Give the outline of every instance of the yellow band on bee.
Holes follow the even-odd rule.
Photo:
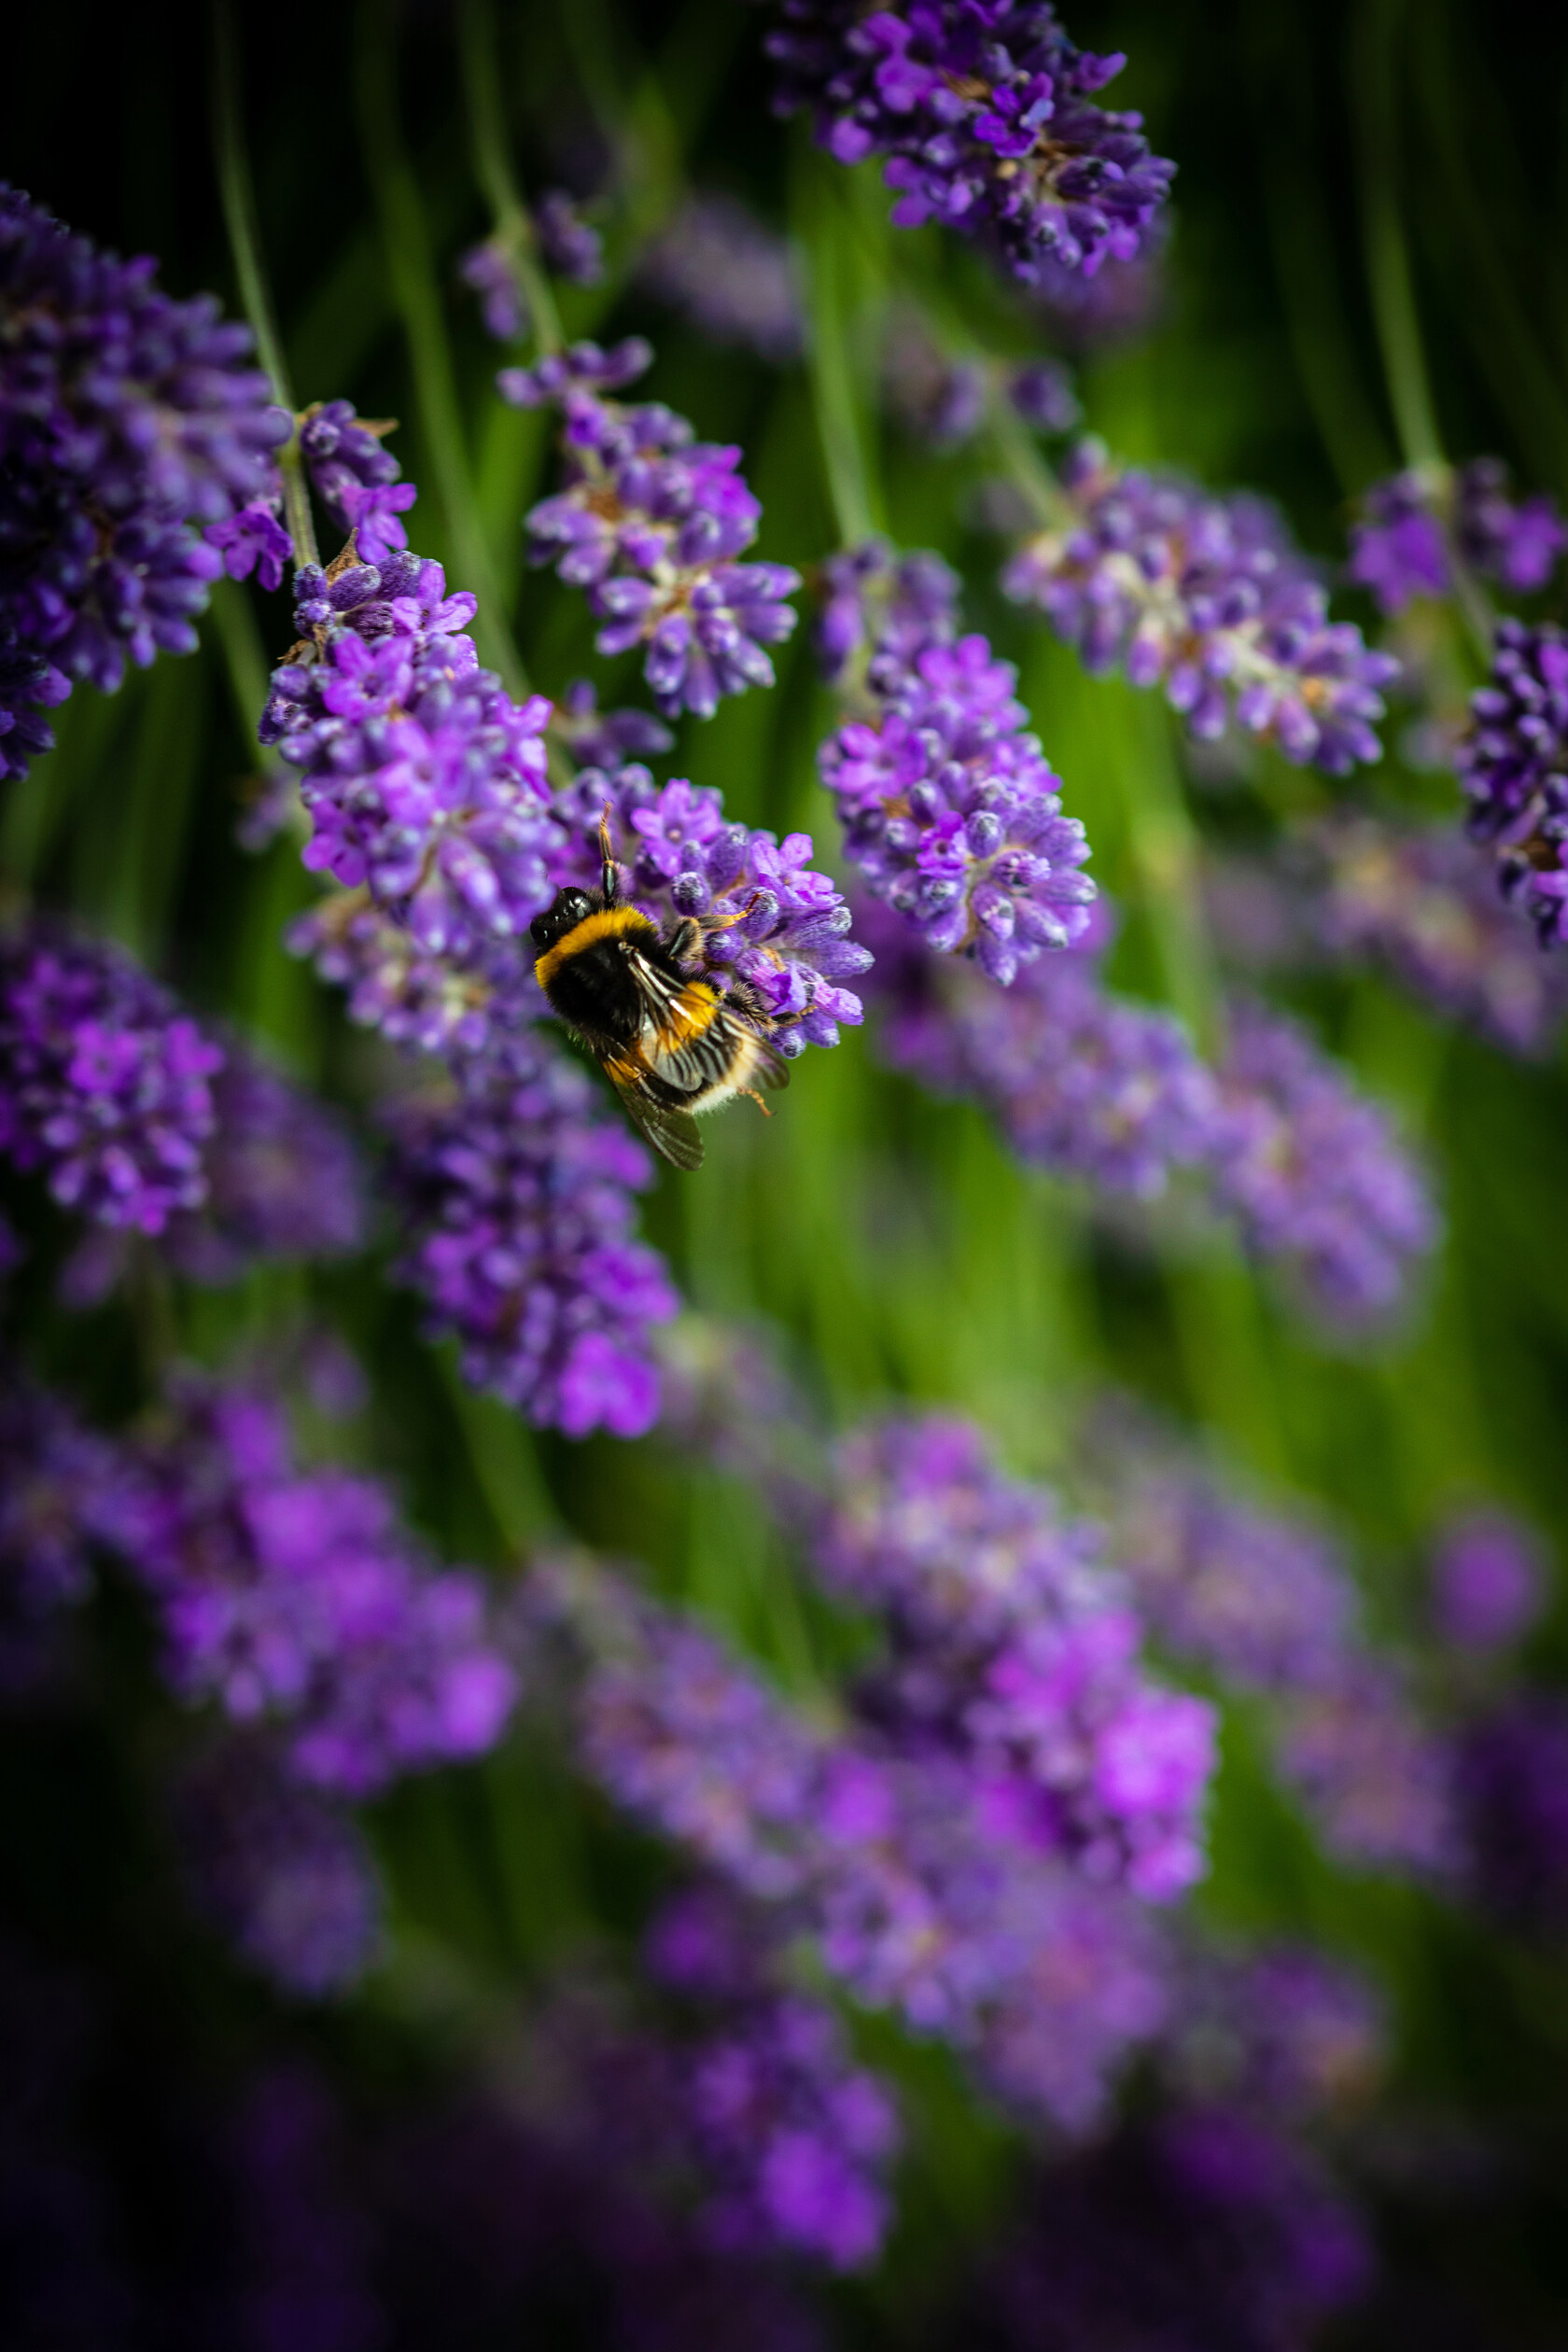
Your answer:
[[[547,989],[553,977],[567,961],[599,940],[638,932],[657,935],[655,925],[636,906],[624,905],[592,912],[535,962],[535,976],[541,989]]]

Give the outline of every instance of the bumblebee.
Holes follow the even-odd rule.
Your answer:
[[[606,815],[599,828],[603,885],[596,892],[566,887],[529,928],[539,952],[535,976],[553,1008],[594,1055],[615,1085],[626,1113],[655,1150],[682,1171],[700,1167],[705,1151],[693,1114],[713,1109],[735,1095],[749,1095],[766,1112],[761,1094],[788,1084],[788,1064],[763,1033],[774,1025],[755,992],[738,975],[721,991],[693,971],[704,931],[722,926],[686,917],[661,931],[647,915],[621,899]]]

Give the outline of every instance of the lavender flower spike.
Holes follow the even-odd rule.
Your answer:
[[[797,261],[786,241],[768,230],[742,203],[719,191],[694,193],[683,203],[670,225],[654,240],[638,266],[638,279],[650,294],[682,315],[713,343],[748,348],[774,366],[798,359],[805,346],[806,329]]]
[[[1473,841],[1495,846],[1500,888],[1532,919],[1544,946],[1568,942],[1568,637],[1551,623],[1533,629],[1515,620],[1504,620],[1497,628],[1491,679],[1471,698],[1472,722],[1457,761],[1458,777],[1470,804],[1466,827]]]
[[[23,1169],[42,1169],[57,1202],[103,1225],[159,1234],[175,1211],[198,1208],[207,1196],[203,1156],[216,1123],[210,1081],[225,1058],[161,987],[113,945],[76,941],[41,927],[0,945],[0,1145]]]
[[[1260,501],[1243,497],[1217,497],[1177,477],[1115,468],[1099,442],[1087,439],[1075,449],[1061,476],[1071,517],[1026,543],[1003,573],[1003,591],[1017,602],[1036,605],[1095,676],[1121,666],[1135,686],[1163,685],[1168,701],[1199,739],[1219,736],[1232,716],[1246,732],[1277,745],[1287,760],[1340,775],[1381,756],[1372,722],[1383,715],[1380,691],[1398,672],[1393,657],[1367,649],[1357,627],[1328,622],[1326,594],[1290,545],[1277,515]]]
[[[1353,1092],[1340,1070],[1318,1053],[1296,1025],[1255,1003],[1233,1007],[1227,1050],[1219,1073],[1225,1120],[1215,1155],[1213,1184],[1218,1202],[1237,1214],[1252,1248],[1294,1262],[1309,1302],[1332,1322],[1353,1327],[1385,1315],[1399,1303],[1413,1262],[1435,1247],[1439,1225],[1417,1167],[1399,1148],[1380,1110]]]
[[[1363,519],[1352,527],[1348,579],[1371,590],[1385,615],[1398,615],[1417,596],[1440,596],[1452,592],[1454,554],[1472,570],[1518,594],[1544,587],[1568,543],[1568,536],[1552,498],[1540,495],[1516,505],[1508,497],[1506,469],[1497,458],[1478,458],[1458,469],[1441,467],[1407,471],[1375,485],[1365,497]]]
[[[606,396],[608,387],[626,382],[647,365],[647,345],[627,343],[606,355],[590,343],[497,379],[502,396],[522,406],[562,405],[568,484],[534,507],[527,517],[530,561],[553,564],[561,580],[584,588],[600,627],[595,646],[605,655],[644,647],[644,674],[661,712],[671,719],[684,709],[710,718],[721,696],[775,681],[766,648],[789,637],[797,618],[786,600],[801,581],[786,565],[737,561],[756,537],[761,507],[738,472],[739,449],[693,442],[691,425],[660,404],[627,405]]]
[[[1108,257],[1133,257],[1167,192],[1175,166],[1150,154],[1139,114],[1108,112],[1093,101],[1126,62],[1121,55],[1097,57],[1076,49],[1043,0],[907,0],[903,7],[866,14],[850,0],[784,0],[782,28],[769,36],[766,47],[779,67],[778,109],[812,108],[819,141],[844,164],[884,153],[886,183],[900,194],[892,217],[901,226],[934,219],[981,239],[1015,276],[1032,284],[1047,259],[1091,276]]]
[[[271,454],[290,429],[285,413],[271,404],[266,377],[248,363],[249,329],[222,320],[211,298],[176,303],[158,290],[150,259],[123,262],[74,235],[21,192],[0,185],[0,741],[8,772],[20,772],[27,751],[45,748],[49,732],[32,712],[62,699],[68,680],[88,679],[105,692],[119,687],[128,660],[144,666],[159,652],[193,650],[193,620],[223,562],[200,535],[269,490],[274,473]]]
[[[1058,783],[1035,736],[1023,731],[1028,713],[1013,693],[1016,674],[978,634],[949,643],[943,633],[899,652],[889,644],[874,656],[866,675],[875,717],[849,721],[821,747],[819,767],[845,830],[846,847],[876,897],[886,900],[938,954],[973,956],[989,979],[1005,987],[1046,947],[1060,948],[1084,933],[1096,886],[1079,871],[1090,853],[1082,824],[1062,815]]]
[[[457,1337],[465,1377],[525,1411],[532,1421],[578,1436],[601,1424],[623,1437],[641,1435],[657,1416],[659,1393],[651,1349],[653,1326],[672,1319],[679,1304],[656,1253],[631,1238],[636,1192],[651,1182],[649,1157],[619,1124],[597,1114],[587,1076],[534,1034],[525,1033],[467,1070],[460,1099],[446,1106],[410,1106],[397,1116],[394,1184],[408,1211],[400,1276],[426,1299],[430,1332]]]

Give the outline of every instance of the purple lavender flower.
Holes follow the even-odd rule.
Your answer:
[[[1546,1051],[1568,1009],[1568,976],[1555,959],[1543,957],[1517,911],[1501,903],[1493,879],[1449,825],[1399,826],[1366,816],[1343,816],[1317,827],[1310,840],[1310,855],[1323,871],[1313,919],[1323,944],[1334,957],[1374,957],[1447,1017],[1462,1019],[1512,1053],[1529,1055]]]
[[[180,1272],[205,1284],[231,1282],[256,1260],[334,1257],[352,1253],[363,1246],[368,1224],[367,1178],[343,1118],[249,1053],[231,1043],[212,1090],[217,1129],[206,1154],[208,1197],[203,1211],[172,1218],[163,1237],[164,1252]]]
[[[820,569],[821,609],[813,632],[813,643],[823,676],[830,683],[838,684],[854,658],[867,646],[905,665],[930,644],[950,643],[958,634],[958,604],[962,582],[942,557],[927,551],[897,555],[885,540],[873,539],[827,558]]]
[[[1015,669],[993,658],[987,639],[975,634],[953,643],[933,640],[902,659],[890,650],[875,656],[867,674],[875,717],[847,721],[820,749],[819,764],[845,830],[846,848],[876,897],[886,900],[937,954],[973,956],[988,978],[1004,988],[1046,947],[1060,948],[1084,934],[1095,885],[1078,871],[1089,854],[1083,825],[1062,815],[1058,783],[1035,736],[1023,731],[1028,713],[1013,695]]]
[[[602,1424],[623,1437],[642,1434],[657,1417],[659,1393],[651,1344],[652,1328],[676,1314],[679,1303],[658,1255],[631,1238],[635,1194],[651,1180],[648,1156],[618,1122],[595,1115],[588,1078],[536,1037],[525,1035],[467,1073],[461,1097],[449,1107],[410,1106],[396,1116],[397,1157],[392,1180],[408,1211],[400,1275],[425,1298],[431,1334],[456,1336],[466,1378],[498,1393],[539,1425],[558,1426],[576,1437]]]
[[[1367,1979],[1309,1946],[1281,1944],[1242,1955],[1199,1944],[1190,1955],[1159,2053],[1162,2073],[1180,2097],[1211,2102],[1218,2097],[1262,2119],[1303,2124],[1365,2102],[1388,2060],[1388,2021],[1384,2004]]]
[[[1021,417],[1043,432],[1054,435],[1071,431],[1080,421],[1082,413],[1068,370],[1056,360],[1043,358],[1013,368],[1006,380],[1007,398]]]
[[[559,401],[564,413],[567,487],[532,508],[526,520],[531,562],[553,565],[563,581],[584,588],[600,628],[595,642],[601,654],[645,647],[644,674],[661,712],[671,719],[684,709],[710,718],[721,696],[775,681],[766,648],[790,637],[797,617],[786,599],[801,582],[786,565],[736,561],[755,539],[761,509],[739,473],[739,449],[693,442],[690,425],[660,404],[627,405],[605,397],[602,386],[639,371],[646,344],[602,355],[595,345],[577,345],[572,352],[526,371],[504,371],[497,382],[504,397],[525,407]]]
[[[1037,960],[1004,995],[967,970],[938,964],[907,932],[903,942],[889,935],[893,924],[862,912],[857,918],[876,957],[875,987],[883,1015],[877,1042],[884,1059],[937,1091],[977,1101],[997,1120],[1011,1148],[1028,1163],[1142,1200],[1160,1197],[1176,1170],[1206,1162],[1222,1125],[1217,1086],[1175,1017],[1107,990],[1097,969],[1107,925],[1100,919],[1078,949]]]
[[[303,862],[350,889],[362,887],[427,955],[461,963],[493,942],[514,940],[550,897],[544,861],[548,791],[543,732],[552,706],[541,696],[517,706],[479,662],[466,626],[476,608],[471,595],[448,595],[440,566],[390,551],[379,565],[351,564],[333,580],[302,568],[295,580],[301,623],[325,633],[312,658],[284,664],[275,673],[260,735],[301,773],[301,794],[314,828]],[[346,503],[375,495],[350,489]]]
[[[614,770],[630,761],[656,756],[672,749],[674,738],[668,728],[651,713],[636,708],[599,712],[595,687],[588,679],[576,679],[567,687],[556,705],[551,721],[551,732],[566,744],[577,767]]]
[[[525,1595],[535,1639],[572,1637],[591,1660],[578,1704],[578,1740],[585,1767],[620,1805],[675,1841],[738,1891],[777,1911],[781,1934],[805,1934],[832,1978],[860,2002],[894,2010],[916,2031],[949,2039],[1011,2100],[1081,2130],[1102,2109],[1109,2074],[1128,2047],[1156,2027],[1166,2004],[1159,1942],[1142,1908],[1114,1890],[1094,1886],[1055,1854],[997,1829],[981,1790],[958,1758],[894,1754],[870,1739],[830,1734],[796,1714],[694,1626],[665,1614],[599,1571],[539,1564]]]
[[[1169,241],[1170,211],[1163,208],[1149,223],[1136,255],[1127,260],[1110,257],[1092,277],[1050,255],[1043,256],[1028,298],[1051,343],[1080,358],[1126,343],[1147,333],[1162,316],[1167,299],[1166,248]]]
[[[224,323],[212,298],[176,303],[157,289],[150,259],[123,262],[68,231],[19,191],[0,187],[0,644],[16,648],[0,669],[0,732],[11,773],[49,738],[32,710],[63,698],[64,681],[86,678],[105,692],[119,687],[128,659],[144,667],[158,652],[193,650],[193,621],[222,565],[195,525],[220,524],[271,486],[273,449],[288,435],[288,418],[270,402],[266,376],[247,363],[252,339],[244,326]]]
[[[127,956],[105,943],[87,944],[38,927],[0,945],[0,1145],[23,1169],[41,1169],[58,1203],[104,1225],[160,1233],[175,1211],[200,1207],[207,1193],[203,1154],[216,1124],[210,1080],[222,1065],[223,1054]]]
[[[1277,1757],[1283,1778],[1295,1791],[1327,1849],[1350,1864],[1370,1869],[1408,1869],[1440,1875],[1451,1872],[1455,1858],[1456,1829],[1448,1755],[1412,1705],[1406,1679],[1393,1664],[1365,1652],[1319,1689],[1293,1693],[1281,1708]]]
[[[24,776],[32,758],[54,746],[52,728],[37,714],[61,703],[70,694],[70,680],[41,653],[20,642],[13,628],[0,618],[0,781]]]
[[[549,270],[579,286],[598,285],[603,275],[602,238],[595,228],[581,218],[573,197],[561,189],[545,190],[533,206],[532,220],[542,259]]]
[[[858,1025],[863,1016],[860,998],[841,983],[858,978],[872,963],[870,952],[850,937],[851,911],[829,876],[812,867],[812,837],[792,833],[780,843],[772,833],[725,821],[721,795],[679,777],[657,788],[646,769],[632,763],[611,775],[586,769],[551,805],[557,844],[549,856],[552,886],[595,883],[599,870],[598,826],[608,809],[613,847],[627,864],[627,896],[661,923],[694,917],[704,925],[701,951],[705,974],[721,988],[734,976],[756,991],[777,1028],[773,1042],[786,1058],[798,1057],[807,1043],[837,1044],[840,1022]]]
[[[1544,587],[1568,542],[1568,536],[1551,497],[1538,495],[1516,505],[1509,497],[1507,470],[1497,458],[1478,458],[1457,470],[1444,466],[1404,472],[1374,486],[1363,499],[1364,517],[1352,529],[1348,578],[1372,592],[1384,614],[1398,615],[1415,597],[1447,595],[1453,587],[1452,553],[1473,570],[1519,594]]]
[[[174,1812],[182,1861],[194,1904],[249,1965],[290,1995],[317,2001],[349,1989],[375,1960],[381,1939],[381,1896],[371,1856],[349,1811],[299,1780],[269,1742],[251,1737],[217,1742],[184,1772],[174,1793]]]
[[[290,1771],[317,1788],[357,1797],[379,1789],[402,1773],[483,1753],[498,1739],[515,1696],[514,1675],[489,1642],[482,1584],[464,1572],[435,1571],[395,1521],[389,1496],[374,1480],[336,1471],[297,1472],[281,1414],[254,1394],[189,1382],[177,1395],[173,1421],[136,1449],[94,1507],[93,1530],[125,1557],[149,1593],[161,1620],[170,1681],[187,1701],[215,1700],[236,1725],[276,1724]]]
[[[1546,1580],[1539,1541],[1532,1531],[1511,1515],[1494,1507],[1463,1513],[1442,1529],[1432,1561],[1434,1614],[1440,1638],[1455,1650],[1470,1657],[1491,1655],[1508,1649],[1528,1632],[1542,1614],[1546,1602]]]
[[[1212,1175],[1218,1203],[1237,1215],[1252,1250],[1293,1264],[1309,1303],[1331,1321],[1352,1327],[1390,1312],[1402,1297],[1413,1261],[1432,1249],[1437,1237],[1436,1216],[1419,1171],[1397,1145],[1383,1112],[1351,1089],[1343,1072],[1317,1050],[1297,1025],[1257,1003],[1233,1007],[1226,1052],[1219,1072],[1225,1127]]]
[[[933,1418],[875,1426],[839,1448],[837,1505],[817,1542],[817,1564],[830,1587],[877,1611],[890,1632],[890,1659],[868,1675],[861,1701],[871,1719],[905,1747],[961,1753],[973,1760],[995,1831],[1071,1853],[1087,1875],[1099,1882],[1121,1878],[1144,1897],[1169,1898],[1203,1872],[1200,1808],[1213,1764],[1214,1712],[1201,1701],[1152,1685],[1139,1659],[1140,1625],[1102,1559],[1097,1532],[1064,1520],[1051,1492],[1003,1477],[973,1424]]]
[[[882,353],[881,371],[886,405],[908,435],[938,451],[955,449],[972,441],[985,424],[990,396],[992,371],[984,360],[952,356],[935,339],[919,312],[895,311]]]
[[[26,1379],[16,1365],[0,1356],[0,1698],[24,1694],[47,1680],[57,1657],[61,1616],[84,1601],[91,1588],[88,1532],[93,1499],[111,1476],[112,1452],[105,1442],[83,1429],[64,1403]]]
[[[1153,1634],[1177,1658],[1216,1672],[1231,1685],[1273,1695],[1319,1689],[1337,1681],[1359,1645],[1359,1597],[1346,1564],[1330,1538],[1307,1518],[1259,1507],[1197,1462],[1162,1450],[1113,1419],[1104,1436],[1105,1452],[1115,1465],[1112,1505],[1113,1551]]]
[[[510,343],[521,340],[530,325],[530,315],[511,254],[503,238],[493,235],[466,251],[459,259],[458,273],[464,284],[479,296],[485,330],[497,342]]]
[[[1518,904],[1534,924],[1543,946],[1568,941],[1568,866],[1562,848],[1568,834],[1568,639],[1550,623],[1533,629],[1506,619],[1497,626],[1491,681],[1471,698],[1472,721],[1456,762],[1460,781],[1470,804],[1466,828],[1472,840],[1496,847],[1498,879],[1505,899]]]
[[[221,553],[225,571],[234,580],[245,580],[255,572],[261,588],[273,592],[282,584],[284,567],[290,559],[293,546],[280,518],[280,498],[273,495],[254,498],[225,521],[208,525],[204,537]]]
[[[1379,690],[1398,673],[1393,657],[1368,650],[1353,624],[1328,623],[1326,595],[1290,545],[1276,513],[1249,497],[1215,497],[1179,477],[1114,468],[1099,443],[1085,439],[1063,469],[1061,482],[1071,517],[1028,540],[1004,571],[1002,588],[1016,602],[1037,605],[1094,676],[1122,666],[1135,686],[1163,685],[1167,699],[1199,740],[1218,737],[1231,717],[1247,732],[1276,744],[1288,760],[1339,775],[1381,756],[1372,723],[1384,712]]]
[[[357,491],[380,488],[397,482],[400,469],[397,457],[385,447],[382,436],[391,428],[387,424],[368,424],[358,419],[352,404],[342,399],[312,405],[302,414],[300,425],[300,446],[310,478],[335,522],[346,531],[352,526],[350,497]],[[407,589],[388,589],[388,594],[407,593]],[[303,592],[296,582],[297,603]]]
[[[1045,258],[1091,276],[1106,259],[1133,257],[1168,189],[1175,166],[1151,155],[1137,114],[1107,112],[1093,100],[1126,63],[1120,55],[1097,57],[1077,49],[1042,0],[911,0],[903,8],[864,15],[848,0],[784,0],[781,29],[768,35],[767,48],[779,69],[778,110],[812,109],[819,141],[842,163],[856,163],[874,152],[889,156],[883,176],[899,196],[892,218],[901,226],[934,219],[983,240],[1015,276],[1032,284]]]
[[[806,329],[798,267],[790,246],[737,200],[716,190],[690,195],[638,262],[638,281],[648,293],[680,315],[714,343],[743,347],[779,367],[800,357],[806,343]]]
[[[1454,1774],[1464,1837],[1465,1873],[1469,1883],[1498,1919],[1531,1933],[1560,1938],[1568,1923],[1568,1710],[1559,1693],[1521,1693],[1471,1726],[1457,1748]]]

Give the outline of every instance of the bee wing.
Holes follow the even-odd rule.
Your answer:
[[[632,965],[649,1012],[643,1049],[650,1066],[664,1083],[696,1099],[724,1093],[741,1085],[776,1091],[788,1084],[788,1066],[781,1056],[747,1024],[738,1019],[713,987],[700,980],[678,985],[659,968],[634,952]]]
[[[689,1173],[702,1165],[705,1155],[703,1140],[692,1113],[658,1102],[646,1088],[646,1072],[635,1062],[616,1058],[604,1064],[627,1114],[650,1144],[677,1169]]]

